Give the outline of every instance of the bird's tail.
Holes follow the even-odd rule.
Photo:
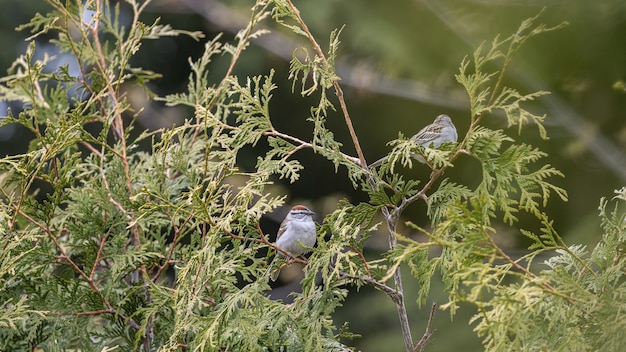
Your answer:
[[[279,275],[281,267],[275,268],[276,266],[277,260],[277,256],[269,263],[268,267],[263,276],[264,277],[269,276],[272,281],[272,282],[276,281]]]

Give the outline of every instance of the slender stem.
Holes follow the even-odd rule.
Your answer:
[[[272,128],[271,131],[264,132],[264,135],[278,137],[291,142],[299,145],[284,158],[285,159],[287,158],[297,151],[297,150],[305,148],[309,148],[313,149],[313,144],[287,134],[282,133]],[[347,160],[356,164],[361,163],[359,159],[349,155],[341,153],[342,157]],[[323,149],[329,151],[331,151],[319,146],[317,148]]]
[[[433,303],[431,309],[426,328],[424,334],[420,340],[415,344],[415,351],[423,352],[432,335],[433,331],[432,330],[432,324],[437,305],[436,303]]]
[[[123,120],[122,116],[123,108],[123,104],[120,100],[119,91],[122,79],[115,79],[115,73],[109,68],[100,38],[100,17],[103,10],[102,0],[96,0],[95,7],[96,12],[92,26],[86,27],[91,33],[97,57],[96,64],[101,75],[104,81],[108,96],[111,101],[113,118],[110,126],[114,137],[119,143],[121,150],[119,157],[123,166],[128,199],[132,199],[134,193],[133,184],[130,172],[130,165],[128,157],[128,149]],[[113,197],[109,190],[110,195],[109,200],[114,204],[127,216],[129,223],[129,227],[132,233],[131,242],[139,250],[142,246],[137,223],[133,221],[133,213],[132,209],[126,209],[118,202]],[[143,276],[143,283],[146,288],[149,283],[149,276],[147,272],[146,265],[142,264],[139,269],[131,274],[131,280],[138,283]],[[144,333],[144,338],[142,339],[144,351],[149,351],[151,336],[152,325],[150,321],[145,328]],[[143,7],[139,8],[134,7],[134,20],[131,28],[136,28],[139,14],[138,11],[143,10]],[[127,62],[124,61],[119,64],[119,72],[117,73],[120,77],[124,75]],[[144,292],[147,304],[150,304],[151,298],[147,287]],[[119,49],[122,54],[126,51],[125,45],[129,42],[124,42]],[[106,182],[105,172],[101,170],[104,182]],[[105,110],[106,106],[101,107]],[[146,4],[151,1],[145,1]]]
[[[118,316],[124,320],[129,322],[130,326],[137,330],[141,329],[140,325],[132,319],[127,317],[116,309],[109,301],[93,279],[74,262],[67,254],[64,246],[61,245],[50,228],[39,222],[20,209],[17,209],[17,206],[13,205],[16,212],[18,212],[31,223],[47,234],[50,239],[59,252],[60,254],[58,258],[63,260],[72,267],[75,272],[86,281],[89,286],[100,298],[102,300],[102,304],[107,308],[106,311],[117,316]]]
[[[152,277],[152,281],[155,282],[160,277],[162,273],[169,265],[173,263],[172,258],[174,251],[179,243],[179,239],[181,231],[191,219],[192,215],[188,215],[181,225],[176,225],[175,221],[171,215],[168,210],[167,215],[169,218],[173,228],[174,232],[174,237],[164,263],[158,267],[157,271]]]
[[[362,252],[363,251],[357,250],[359,249],[352,245],[350,245],[346,246],[356,253],[360,258],[363,264],[366,271],[368,277],[371,277],[371,274],[369,266]]]
[[[405,304],[404,300],[402,279],[400,265],[394,270],[394,279],[396,287],[396,292],[398,296],[395,301],[400,321],[401,328],[407,352],[413,352],[414,350],[412,337]],[[399,208],[395,209],[393,213],[389,213],[387,208],[383,207],[382,212],[385,217],[389,233],[389,246],[391,250],[397,247],[397,237],[395,237],[397,221],[401,209]]]
[[[401,274],[399,266],[394,273],[394,277],[396,288],[394,301],[396,304],[407,352],[412,352],[414,351],[410,328],[404,300]],[[367,171],[369,170],[349,114],[347,108],[344,97],[343,91],[337,80],[333,80],[333,84],[341,109],[361,166]],[[317,55],[324,65],[329,65],[327,58],[306,24],[300,16],[299,12],[293,4],[291,0],[285,0],[292,13],[312,45]],[[386,207],[382,209],[385,216],[389,233],[389,241],[390,249],[396,248],[397,242],[395,235],[396,224],[400,209],[395,209],[392,216]],[[373,186],[376,184],[370,172],[366,174],[367,182]]]
[[[392,300],[392,301],[397,302],[399,298],[397,291],[381,282],[374,279],[370,276],[359,276],[351,275],[348,273],[340,271],[340,279],[346,279],[359,280],[367,284],[372,286],[388,295]]]
[[[100,245],[97,252],[92,269],[90,273],[89,278],[93,280],[94,275],[102,256],[102,254],[106,241],[106,237],[103,237],[100,241]]]
[[[343,90],[339,84],[338,80],[333,80],[333,84],[344,118],[346,125],[348,129],[359,159],[361,165],[365,167],[367,164],[354,128],[345,102]],[[301,18],[298,10],[293,4],[291,0],[287,0],[287,3],[296,19],[312,45],[317,55],[325,65],[330,65],[324,53],[314,37],[311,33],[303,19]]]
[[[537,279],[537,276],[526,268],[518,263],[516,260],[514,260],[499,247],[495,243],[490,235],[485,237],[489,237],[489,241],[499,255],[503,257],[507,262],[533,279]],[[573,299],[566,294],[560,292],[555,288],[547,282],[541,282],[541,285],[545,287],[550,293],[560,297],[571,303],[573,302]]]

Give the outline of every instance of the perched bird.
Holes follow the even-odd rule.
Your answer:
[[[440,146],[441,144],[449,142],[456,142],[458,138],[456,128],[449,116],[442,114],[437,116],[432,124],[428,125],[419,131],[419,132],[410,138],[421,146],[436,148]],[[372,168],[376,167],[383,163],[389,156],[386,156],[372,163],[369,167]],[[421,163],[425,163],[425,160],[422,155],[416,154],[412,154],[413,158]]]
[[[308,247],[314,246],[316,242],[316,227],[312,217],[315,213],[310,210],[305,206],[301,205],[296,205],[289,212],[281,224],[277,236],[276,245],[289,253],[294,257],[299,256],[309,251]],[[272,281],[275,281],[279,275],[280,269],[277,269],[271,276]],[[276,258],[286,258],[285,254],[277,250]]]

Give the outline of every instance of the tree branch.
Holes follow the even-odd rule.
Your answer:
[[[427,344],[429,342],[433,332],[432,329],[432,324],[437,305],[436,303],[433,303],[431,309],[424,334],[420,340],[415,344],[415,351],[423,352],[424,351]]]
[[[400,297],[397,291],[383,283],[378,281],[374,279],[370,276],[359,276],[351,275],[348,273],[340,271],[340,279],[344,279],[359,280],[383,292],[389,296],[394,303],[400,302]]]
[[[332,83],[339,101],[346,125],[348,129],[354,146],[361,164],[366,168],[367,163],[361,148],[360,143],[356,135],[344,98],[344,93],[336,78]],[[305,33],[311,44],[319,57],[325,65],[330,65],[324,53],[314,37],[311,33],[303,19],[301,18],[298,10],[293,4],[291,0],[285,0],[302,29]]]

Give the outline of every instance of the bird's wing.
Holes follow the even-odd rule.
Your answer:
[[[431,142],[432,142],[441,136],[441,131],[442,127],[430,124],[421,130],[413,137],[414,141],[423,146],[429,146]]]
[[[281,224],[277,234],[277,236],[276,240],[278,240],[286,230],[287,225],[286,218]]]

